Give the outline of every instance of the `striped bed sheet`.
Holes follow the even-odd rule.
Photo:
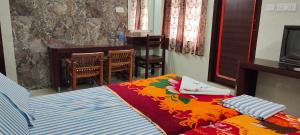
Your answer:
[[[127,134],[162,134],[163,132],[159,130],[156,126],[144,117],[124,103],[115,95],[104,87],[93,88],[69,92],[50,95],[35,97],[30,98],[29,105],[29,110],[35,118],[34,125],[30,130],[30,134],[34,135],[37,134],[41,135],[46,134],[58,135],[63,134]]]

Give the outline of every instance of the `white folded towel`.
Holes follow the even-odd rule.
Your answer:
[[[280,112],[286,109],[286,106],[284,105],[275,103],[265,100],[255,97],[246,95],[243,95],[232,98],[223,100],[223,106],[232,108],[240,112],[241,113],[246,114],[259,119],[267,119],[267,118],[272,116],[279,112]]]
[[[212,95],[230,95],[231,91],[226,89],[222,89],[210,86],[206,84],[195,80],[189,77],[185,76],[183,76],[180,88],[180,93],[187,94],[195,94]]]

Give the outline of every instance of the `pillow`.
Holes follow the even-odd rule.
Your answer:
[[[0,134],[7,135],[28,135],[29,133],[28,123],[27,122],[26,117],[24,117],[24,113],[15,106],[7,96],[0,92]]]
[[[243,114],[245,114],[249,115],[258,119],[266,119],[286,109],[286,106],[281,104],[275,103],[259,98],[247,95],[243,95],[235,97],[231,98],[222,100],[223,106],[231,108],[236,110]]]
[[[23,87],[19,85],[2,74],[0,72],[0,92],[1,92],[9,98],[18,108],[19,109],[23,112],[24,112],[26,117],[27,117],[29,126],[32,126],[33,119],[29,113],[28,105],[30,93],[29,94],[28,90]]]

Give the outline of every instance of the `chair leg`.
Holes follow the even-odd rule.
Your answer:
[[[129,67],[128,75],[129,81],[132,81],[133,75],[133,64],[130,64]]]
[[[138,75],[138,67],[139,69],[137,59],[135,62],[135,66],[134,69],[135,67],[135,71],[134,74],[136,78]]]
[[[69,87],[73,89],[73,80],[71,76],[69,76]]]
[[[71,76],[67,75],[66,77],[67,79],[67,86],[70,87],[72,86]]]
[[[131,83],[132,79],[132,75],[133,77],[132,72],[133,72],[132,69],[129,69],[128,74],[128,78]]]
[[[149,78],[148,77],[148,74],[149,70],[148,72],[149,68],[149,64],[147,63],[146,62],[145,75],[145,79]]]
[[[108,77],[107,84],[110,84],[111,80],[111,71],[109,69],[108,73]]]
[[[77,78],[73,77],[72,78],[72,90],[76,90],[77,86]]]
[[[165,75],[165,62],[162,62],[161,74],[164,75]]]
[[[156,65],[152,64],[151,65],[151,75],[154,75],[155,74],[155,70],[154,66]]]
[[[99,84],[100,86],[103,85],[103,68],[100,69],[100,73]]]

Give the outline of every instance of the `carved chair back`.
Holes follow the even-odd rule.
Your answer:
[[[103,69],[104,53],[102,52],[97,52],[95,53],[73,53],[70,59],[66,59],[67,69],[68,69],[67,73],[72,79],[71,83],[73,89],[76,89],[76,79],[81,78],[95,77],[99,76],[98,81],[99,79],[99,84],[102,85],[103,81]]]
[[[108,52],[108,82],[109,84],[111,80],[111,76],[112,72],[123,71],[127,71],[128,75],[128,78],[130,82],[132,79],[133,62],[133,58],[134,50],[132,49],[130,50],[112,50]]]

